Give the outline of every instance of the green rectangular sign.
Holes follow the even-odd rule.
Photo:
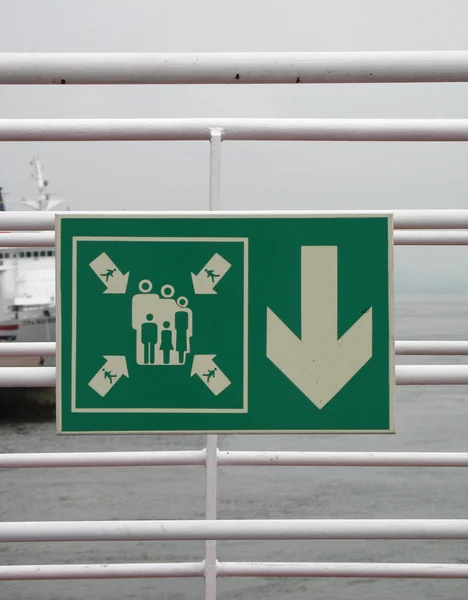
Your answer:
[[[284,433],[393,432],[394,368],[393,306],[393,226],[391,214],[365,213],[270,213],[186,212],[178,213],[58,213],[56,217],[57,272],[57,433]]]

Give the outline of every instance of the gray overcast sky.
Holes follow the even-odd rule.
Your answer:
[[[2,29],[0,52],[171,52],[256,51],[468,50],[468,2],[464,0],[394,0],[385,2],[372,0],[234,1],[81,0],[77,2],[53,0],[0,0]],[[224,209],[337,209],[468,208],[468,155],[466,143],[453,143],[227,142],[223,144],[222,200]],[[62,117],[225,117],[434,118],[468,118],[468,84],[383,84],[379,85],[213,86],[4,86],[0,88],[0,114],[2,118]],[[29,161],[34,154],[39,154],[52,189],[75,210],[111,210],[206,209],[208,200],[208,142],[77,143],[0,143],[0,183],[10,193],[6,203],[33,192]],[[466,248],[396,248],[395,258],[397,275],[412,279],[427,279],[433,266],[446,284],[468,292]]]

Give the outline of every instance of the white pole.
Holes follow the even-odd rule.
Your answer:
[[[127,578],[162,578],[199,577],[203,575],[203,563],[148,563],[134,564],[129,563],[125,564],[91,564],[27,565],[0,566],[0,581],[13,580],[58,580],[81,579],[104,579]]]
[[[468,385],[468,365],[397,365],[395,368],[397,385]]]
[[[208,435],[206,438],[206,478],[205,482],[206,488],[206,520],[217,520],[217,435]],[[215,539],[207,539],[205,543],[205,600],[216,600],[217,552]]]
[[[213,520],[217,519],[217,466],[218,440],[217,435],[208,435],[206,438],[206,519]],[[210,147],[210,188],[209,207],[211,211],[219,211],[221,202],[220,198],[221,166],[221,154],[222,132],[218,129],[211,130]],[[216,600],[217,553],[215,540],[207,540],[205,546],[205,600]]]
[[[339,215],[374,214],[393,214],[394,230],[468,230],[468,209],[420,209],[402,210],[390,208],[386,210],[340,210]],[[12,231],[33,231],[44,230],[53,231],[55,227],[55,216],[53,212],[40,213],[25,211],[14,211],[10,212],[0,212],[0,227]],[[210,211],[104,211],[70,211],[70,214],[86,217],[99,218],[109,218],[115,216],[124,216],[129,219],[136,218],[158,218],[197,215],[210,215]],[[317,215],[337,216],[338,211],[306,211],[223,211],[218,214],[227,217],[234,216],[238,218],[258,216],[273,217],[279,217],[291,215],[298,218],[312,214]],[[415,234],[419,237],[419,231],[410,231],[407,238]],[[399,234],[403,232],[394,231]],[[466,234],[462,232],[462,237]]]
[[[213,129],[222,129],[224,141],[374,141],[459,142],[468,141],[468,119],[319,119],[297,118],[212,118],[74,119],[0,119],[0,141],[109,141],[204,140],[211,141]]]
[[[56,356],[56,342],[10,342],[8,343],[0,343],[0,357],[7,356]]]
[[[395,367],[396,385],[468,385],[468,365],[398,365]],[[54,387],[56,383],[56,367],[0,367],[0,388],[5,387]]]
[[[442,341],[395,341],[395,355],[422,355],[426,356],[433,355],[468,355],[468,341]]]
[[[395,355],[419,355],[423,356],[436,355],[468,355],[468,341],[451,341],[447,340],[437,341],[420,341],[407,340],[395,342]],[[0,357],[5,356],[55,356],[56,352],[56,342],[10,342],[7,344],[0,344]]]
[[[220,189],[221,181],[221,153],[222,133],[222,129],[211,129],[210,146],[210,200],[209,207],[211,211],[219,211],[221,204],[221,193]]]
[[[55,233],[51,231],[43,231],[45,232],[23,233],[8,233],[4,232],[0,233],[0,247],[55,247]]]
[[[395,245],[414,246],[422,246],[426,245],[441,246],[445,246],[468,245],[468,231],[459,230],[421,231],[403,230],[394,231],[394,241]]]
[[[317,578],[322,577],[331,578],[414,578],[437,579],[468,579],[468,565],[462,564],[381,563],[357,563],[255,562],[219,562],[218,567],[218,577],[304,577]],[[199,577],[204,575],[204,563],[125,563],[121,564],[15,565],[0,566],[0,580],[6,581],[25,580],[76,580],[89,579]]]
[[[462,564],[427,564],[405,563],[295,563],[279,562],[275,563],[249,562],[221,562],[219,566],[218,575],[222,577],[311,577],[316,578],[320,577],[369,578],[422,578],[445,579],[468,579],[468,565]]]
[[[196,53],[0,53],[0,84],[72,85],[77,84],[288,84],[320,83],[324,84],[351,83],[461,82],[468,82],[468,51],[444,51],[289,52]]]
[[[416,246],[430,245],[439,246],[447,246],[468,245],[468,231],[458,230],[437,230],[433,231],[405,230],[407,231],[396,230],[393,237],[395,245]],[[44,247],[53,247],[55,244],[55,233],[47,231],[36,233],[0,233],[0,247],[11,247],[22,246],[35,247],[39,246]]]
[[[220,451],[218,457],[218,465],[223,466],[293,466],[362,467],[468,467],[468,453],[403,452],[323,452],[271,451]]]
[[[150,521],[146,520],[88,521],[76,521],[0,522],[0,543],[21,542],[97,541],[180,540],[313,540],[375,539],[424,540],[432,539],[457,540],[468,540],[468,519],[310,519],[258,520],[254,519],[236,520],[200,520]]]
[[[256,466],[287,467],[291,466],[304,467],[322,466],[335,467],[439,467],[468,468],[468,453],[456,452],[312,452],[290,451],[218,451],[218,466]],[[0,453],[0,468],[11,468],[104,467],[114,466],[121,467],[144,466],[191,466],[206,465],[207,451],[203,450],[171,451],[88,452],[52,453]]]

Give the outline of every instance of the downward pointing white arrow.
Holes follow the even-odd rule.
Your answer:
[[[98,371],[89,383],[90,387],[103,397],[109,392],[111,388],[115,386],[119,379],[123,376],[128,377],[128,370],[125,356],[104,356],[106,363]]]
[[[106,253],[102,253],[90,263],[90,267],[106,286],[104,293],[115,294],[124,294],[126,291],[129,275],[128,271],[124,276],[120,271]]]
[[[338,307],[337,246],[303,246],[301,250],[301,340],[267,307],[267,356],[319,409],[323,408],[343,387],[372,357],[372,308],[363,314],[359,319],[338,341],[337,337]]]

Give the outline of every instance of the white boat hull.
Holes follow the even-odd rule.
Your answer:
[[[0,247],[0,343],[19,342],[52,342],[56,341],[55,276],[55,250],[48,247],[9,247]],[[37,192],[35,198],[22,201],[29,207],[38,211],[48,211],[63,201],[52,199],[47,180],[44,177],[40,160],[35,156],[31,162]],[[55,357],[0,357],[0,365],[55,365]],[[8,210],[3,201],[2,189],[0,186],[0,211]]]
[[[18,318],[10,319],[0,322],[0,343],[19,342],[52,342],[56,341],[56,326],[55,305],[53,307],[30,309],[24,311],[18,315]],[[55,366],[55,357],[2,357],[0,360],[0,366],[29,366],[40,365]]]

